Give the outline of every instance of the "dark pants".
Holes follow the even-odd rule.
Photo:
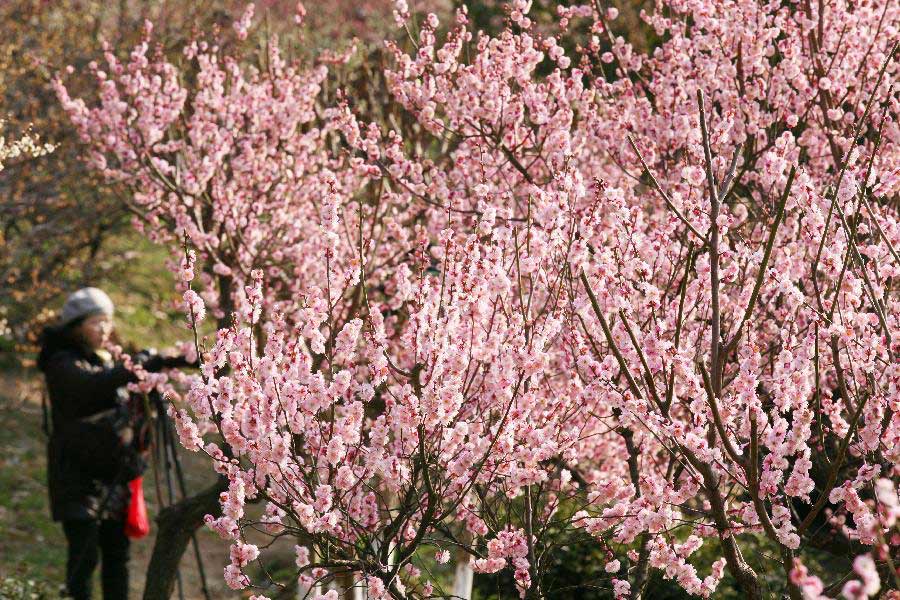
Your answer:
[[[123,521],[105,520],[67,520],[62,523],[68,546],[67,573],[66,582],[69,595],[76,600],[90,600],[92,593],[92,576],[99,560],[102,564],[101,569],[101,579],[104,600],[126,600],[128,596],[128,566],[130,541],[124,532],[124,525]]]

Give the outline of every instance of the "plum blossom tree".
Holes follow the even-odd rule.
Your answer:
[[[556,546],[579,535],[593,535],[607,554],[604,585],[618,598],[646,597],[652,569],[693,595],[711,597],[726,574],[744,596],[759,599],[772,581],[793,598],[872,597],[885,585],[898,586],[898,330],[900,107],[894,88],[900,7],[891,2],[800,4],[668,0],[643,17],[663,41],[646,55],[609,32],[617,12],[598,3],[559,8],[558,36],[533,30],[527,1],[509,5],[507,28],[496,36],[471,33],[465,7],[445,29],[435,15],[413,20],[404,1],[394,13],[408,40],[388,42],[383,84],[399,112],[363,110],[351,87],[326,98],[327,68],[284,60],[274,39],[259,67],[250,67],[209,41],[195,41],[184,52],[199,68],[189,88],[173,65],[151,56],[149,38],[122,64],[109,53],[94,109],[58,85],[59,96],[90,149],[90,162],[107,177],[130,184],[146,234],[171,246],[180,261],[186,310],[204,366],[173,413],[185,448],[206,453],[227,486],[208,525],[233,544],[225,579],[234,588],[253,586],[248,567],[263,551],[251,531],[295,541],[297,577],[308,588],[337,579],[376,598],[449,597],[428,567],[461,555],[480,574],[509,570],[522,598],[554,595],[545,571]],[[825,551],[854,555],[855,581],[826,584],[814,558]],[[218,319],[215,334],[202,335],[207,311]],[[716,546],[717,560],[699,560],[704,543]],[[245,506],[258,500],[264,514],[250,519]],[[249,11],[236,24],[240,38],[253,20]],[[776,553],[751,557],[761,539]],[[759,563],[781,574],[765,579]]]

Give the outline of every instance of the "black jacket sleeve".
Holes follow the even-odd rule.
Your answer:
[[[200,365],[199,360],[189,361],[183,356],[177,356],[173,357],[168,357],[163,359],[163,368],[198,368]]]
[[[158,372],[164,369],[198,367],[200,361],[189,362],[185,357],[181,356],[166,357],[156,354],[151,354],[147,351],[143,351],[134,356],[135,361],[143,366],[143,368],[150,372]]]
[[[136,380],[133,373],[119,363],[111,368],[93,364],[74,353],[60,352],[53,356],[45,371],[48,385],[53,403],[53,410],[60,416],[67,419],[87,417],[115,406],[117,398],[116,389]]]

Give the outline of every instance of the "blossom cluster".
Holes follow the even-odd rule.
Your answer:
[[[713,0],[667,0],[644,20],[663,41],[649,54],[639,53],[609,30],[617,12],[583,5],[560,10],[557,35],[534,31],[527,1],[513,1],[507,27],[496,35],[472,32],[465,7],[445,27],[434,14],[422,19],[409,46],[389,41],[383,89],[413,128],[362,110],[348,92],[318,103],[329,72],[287,61],[270,42],[265,69],[251,67],[209,42],[195,41],[184,52],[197,69],[194,87],[185,87],[175,66],[148,58],[149,38],[123,64],[109,51],[106,71],[94,68],[101,100],[93,109],[56,86],[99,171],[134,188],[133,202],[147,234],[181,252],[180,289],[204,364],[175,416],[185,447],[207,453],[229,484],[211,528],[234,545],[225,579],[236,589],[252,584],[244,569],[261,552],[245,536],[246,503],[261,501],[268,533],[297,538],[297,574],[304,586],[335,579],[367,587],[372,598],[443,595],[422,571],[420,558],[463,551],[477,573],[509,569],[522,597],[545,592],[540,555],[564,536],[587,532],[609,552],[604,568],[616,598],[643,594],[653,568],[694,596],[711,597],[727,571],[748,598],[762,598],[762,580],[745,556],[755,539],[767,538],[791,598],[822,597],[826,587],[805,554],[826,532],[857,556],[844,596],[859,599],[875,595],[896,561],[900,446],[899,223],[895,199],[900,191],[900,105],[893,87],[900,6],[884,1],[813,6]],[[218,320],[215,335],[202,342],[199,323],[207,311]],[[412,37],[408,3],[398,1],[394,16]],[[720,558],[704,563],[697,550],[714,543]],[[250,9],[236,25],[244,33],[254,17]]]
[[[46,143],[41,144],[38,137],[30,133],[27,133],[16,139],[8,140],[5,135],[0,135],[0,172],[4,171],[4,164],[10,161],[23,156],[33,158],[43,156],[52,152],[55,148],[54,144]],[[0,132],[2,132],[6,124],[4,120],[0,118]]]

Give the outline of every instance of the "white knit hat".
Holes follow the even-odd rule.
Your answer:
[[[114,311],[113,303],[107,294],[98,288],[88,287],[72,293],[67,299],[62,309],[60,320],[60,325],[64,326],[80,318],[101,314],[112,316]]]

